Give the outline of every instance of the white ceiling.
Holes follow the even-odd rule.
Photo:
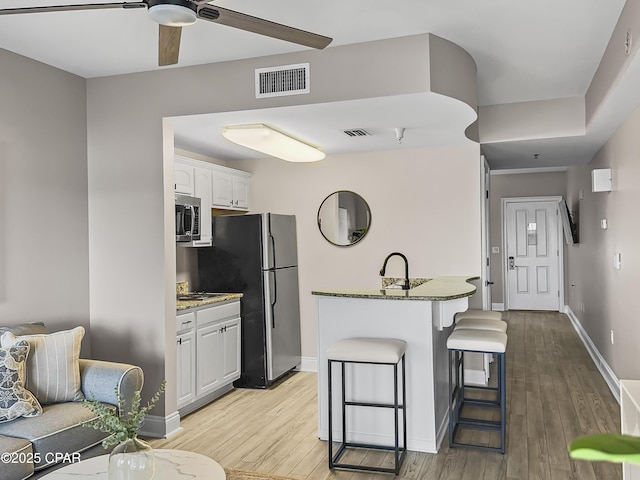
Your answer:
[[[599,63],[624,4],[624,0],[540,0],[533,2],[506,0],[403,0],[398,2],[373,0],[217,0],[216,5],[333,37],[332,46],[428,32],[452,41],[471,53],[478,67],[478,99],[480,105],[487,105],[579,96],[584,96]],[[148,18],[144,9],[129,10],[107,10],[0,16],[0,47],[35,59],[87,78],[157,69],[157,26]],[[295,51],[303,47],[199,20],[195,25],[183,29],[179,67]],[[372,130],[388,131],[391,126],[415,125],[420,129],[429,129],[442,138],[437,125],[415,124],[411,109],[401,108],[403,100],[379,99],[379,104],[346,102],[329,107],[320,105],[313,107],[314,115],[295,116],[297,125],[302,117],[315,123],[299,127],[305,132],[312,132],[310,140],[330,152],[352,147],[336,145],[323,132],[339,118],[353,120],[344,128],[363,127]],[[184,142],[206,142],[201,153],[215,154],[221,147],[211,144],[210,129],[217,124],[233,123],[219,115],[180,120],[176,125],[176,135],[184,135]],[[551,149],[547,161],[555,165],[575,163],[577,157],[570,155],[576,148],[591,152],[594,148],[584,136],[572,139],[556,140],[534,147]],[[519,151],[518,142],[507,145],[491,145],[486,153],[504,168],[530,166],[521,162],[509,164],[509,156],[524,155],[526,144]],[[231,114],[243,122],[249,117],[267,123],[273,115],[286,125],[288,116],[294,109],[271,109],[264,117],[253,112]],[[73,3],[73,0],[0,0],[0,8]],[[364,149],[390,148],[385,141],[384,146],[361,142]],[[408,134],[400,148],[417,146]],[[208,133],[196,138],[199,131]],[[234,152],[225,152],[234,159]]]

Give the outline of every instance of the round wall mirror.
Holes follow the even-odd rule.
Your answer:
[[[362,240],[368,232],[371,221],[371,213],[367,202],[359,195],[351,191],[341,190],[333,193],[326,197],[319,208],[317,220],[320,231],[326,240],[337,246],[350,246]]]

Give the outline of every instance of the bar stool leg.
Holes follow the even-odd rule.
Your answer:
[[[452,447],[453,437],[454,413],[454,387],[452,362],[452,358],[454,354],[454,351],[448,349],[448,374],[449,396],[449,403],[450,407],[449,416],[449,447]],[[457,372],[456,377],[457,379]]]
[[[506,352],[499,355],[500,379],[501,387],[500,394],[501,416],[501,453],[505,453],[506,441],[506,420],[507,422],[506,413]]]
[[[328,359],[328,454],[329,468],[332,469],[334,468],[333,461],[333,437],[332,432],[333,428],[332,415],[332,361]]]
[[[398,364],[394,364],[393,368],[394,370],[394,437],[394,446],[395,474],[398,475],[399,471],[399,410],[398,373]]]
[[[402,394],[403,416],[403,445],[404,453],[406,456],[407,446],[407,412],[406,389],[406,366],[405,357],[403,354],[402,361],[402,386],[403,390]]]
[[[345,366],[345,362],[341,362],[341,373],[342,411],[342,440],[341,449],[344,449],[347,443],[346,414],[346,388],[345,372],[346,368]]]

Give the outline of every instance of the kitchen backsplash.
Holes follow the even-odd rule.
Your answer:
[[[404,282],[404,278],[387,277],[383,277],[381,281],[383,289],[388,288],[395,284],[396,285],[402,285]],[[430,280],[430,278],[409,278],[410,288],[414,288]]]
[[[176,282],[176,295],[186,294],[189,293],[189,283],[186,281]]]

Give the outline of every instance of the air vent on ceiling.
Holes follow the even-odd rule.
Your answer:
[[[350,137],[358,137],[371,136],[371,134],[365,130],[361,128],[355,128],[353,129],[343,130],[343,133]]]
[[[255,78],[256,98],[261,98],[309,93],[310,89],[310,75],[309,63],[299,64],[255,69]]]

